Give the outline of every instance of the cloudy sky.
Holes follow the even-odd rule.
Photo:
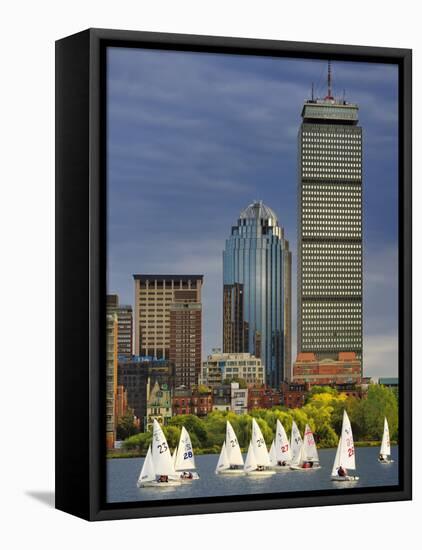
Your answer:
[[[296,281],[297,136],[303,102],[310,97],[311,82],[315,82],[315,95],[326,96],[326,61],[111,48],[108,54],[108,290],[119,293],[121,303],[133,303],[133,273],[189,273],[205,275],[203,294],[204,354],[221,345],[222,320],[222,250],[240,211],[255,199],[261,199],[274,209],[290,243],[293,256],[293,352],[296,348]],[[397,67],[389,65],[333,62],[334,93],[360,105],[359,117],[364,134],[364,367],[367,376],[398,375],[398,324],[397,320],[398,272],[397,160],[398,102]]]

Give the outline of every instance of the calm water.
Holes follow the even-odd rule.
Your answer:
[[[335,454],[335,449],[326,449],[318,451],[322,468],[314,471],[282,471],[266,478],[255,478],[248,476],[230,476],[218,475],[214,473],[218,459],[218,455],[204,455],[195,457],[196,464],[200,479],[177,487],[171,487],[163,489],[145,488],[138,489],[136,485],[140,470],[143,463],[144,458],[116,459],[107,459],[107,486],[108,502],[146,501],[173,498],[185,498],[211,496],[237,495],[244,494],[300,491],[304,490],[341,489],[348,487],[366,487],[398,484],[398,447],[392,447],[392,457],[395,462],[388,465],[380,464],[377,460],[379,451],[379,447],[365,447],[356,449],[356,474],[360,477],[359,481],[336,483],[331,481],[330,476]]]

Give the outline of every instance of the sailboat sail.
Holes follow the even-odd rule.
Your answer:
[[[175,471],[183,471],[191,469],[195,469],[195,462],[191,440],[188,432],[183,426],[182,428],[175,463]]]
[[[276,466],[277,464],[277,460],[275,446],[274,441],[273,441],[269,452],[270,462],[271,466]]]
[[[256,461],[259,466],[270,466],[270,459],[264,438],[258,424],[254,418],[252,421],[252,446]]]
[[[230,422],[227,420],[226,429],[226,450],[230,465],[233,466],[243,466],[244,463],[239,444],[234,430]]]
[[[302,456],[304,461],[319,462],[319,458],[317,449],[313,433],[310,428],[308,423],[305,428],[303,447],[303,452]]]
[[[176,447],[172,456],[172,458],[173,466],[175,467],[177,455],[177,449],[178,451],[177,447]]]
[[[149,446],[148,451],[141,470],[138,481],[138,485],[147,482],[154,481],[156,478],[152,457],[151,450],[151,446]]]
[[[334,476],[338,476],[337,471],[340,466],[340,457],[341,441],[341,437],[340,437],[337,448],[334,462],[331,475]]]
[[[245,472],[250,472],[256,470],[258,466],[253,447],[252,440],[249,445],[248,451],[244,467]]]
[[[380,453],[380,454],[385,460],[391,453],[390,440],[388,423],[386,417],[384,420],[384,428],[381,446]]]
[[[349,418],[346,411],[344,411],[341,438],[342,443],[340,451],[340,464],[345,468],[354,470],[356,468],[355,461],[355,454],[353,436],[352,430]]]
[[[283,426],[281,422],[277,418],[276,431],[275,448],[277,461],[281,463],[285,461],[286,463],[291,461],[291,450],[289,441],[287,435]]]
[[[291,464],[295,465],[299,464],[301,457],[301,452],[303,443],[301,435],[299,430],[294,420],[292,424],[291,441],[291,451],[292,455]]]
[[[224,442],[221,450],[215,472],[218,473],[218,472],[226,470],[230,468],[230,465],[228,457],[226,450],[226,443]]]
[[[173,464],[172,458],[168,444],[160,425],[156,419],[154,419],[153,426],[152,449],[152,456],[156,475],[176,476]]]

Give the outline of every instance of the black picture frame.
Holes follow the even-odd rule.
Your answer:
[[[88,520],[100,520],[345,504],[408,500],[412,498],[412,413],[412,279],[411,188],[412,133],[412,51],[407,49],[326,44],[99,29],[90,29],[56,41],[56,508]],[[105,410],[104,397],[105,373],[103,368],[105,343],[106,247],[105,141],[106,136],[105,97],[105,48],[115,46],[204,52],[361,61],[398,64],[399,72],[399,367],[400,384],[399,389],[400,410],[399,486],[381,487],[224,497],[138,503],[107,504],[105,497]]]

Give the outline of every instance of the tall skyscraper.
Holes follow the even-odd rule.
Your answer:
[[[202,307],[201,303],[197,301],[198,298],[196,290],[175,290],[174,295],[175,302],[170,307],[170,361],[174,367],[174,380],[176,388],[183,385],[189,388],[198,384],[198,380],[201,372],[202,347]]]
[[[106,445],[108,450],[114,447],[116,431],[116,406],[117,384],[117,318],[116,314],[107,314],[106,321]]]
[[[336,359],[340,352],[355,352],[358,358],[362,360],[362,129],[358,124],[358,106],[333,97],[331,90],[331,69],[329,64],[328,73],[328,93],[324,99],[312,99],[305,102],[302,111],[302,122],[299,132],[299,154],[300,158],[298,195],[299,207],[298,242],[298,352],[314,352],[319,359],[326,358]]]
[[[231,236],[227,239],[223,257],[223,353],[250,353],[261,360],[265,368],[267,385],[278,387],[285,378],[290,378],[291,360],[291,254],[288,243],[274,211],[260,201],[251,204],[242,211],[236,225],[232,227]]]
[[[172,304],[186,302],[201,304],[201,291],[203,280],[203,275],[142,275],[134,274],[135,288],[135,355],[152,356],[158,359],[169,359],[171,340],[170,336],[171,316]]]
[[[133,314],[131,305],[119,305],[119,298],[117,294],[107,295],[107,313],[114,313],[117,315],[118,325],[118,342],[117,340],[118,355],[129,357],[133,354]]]

